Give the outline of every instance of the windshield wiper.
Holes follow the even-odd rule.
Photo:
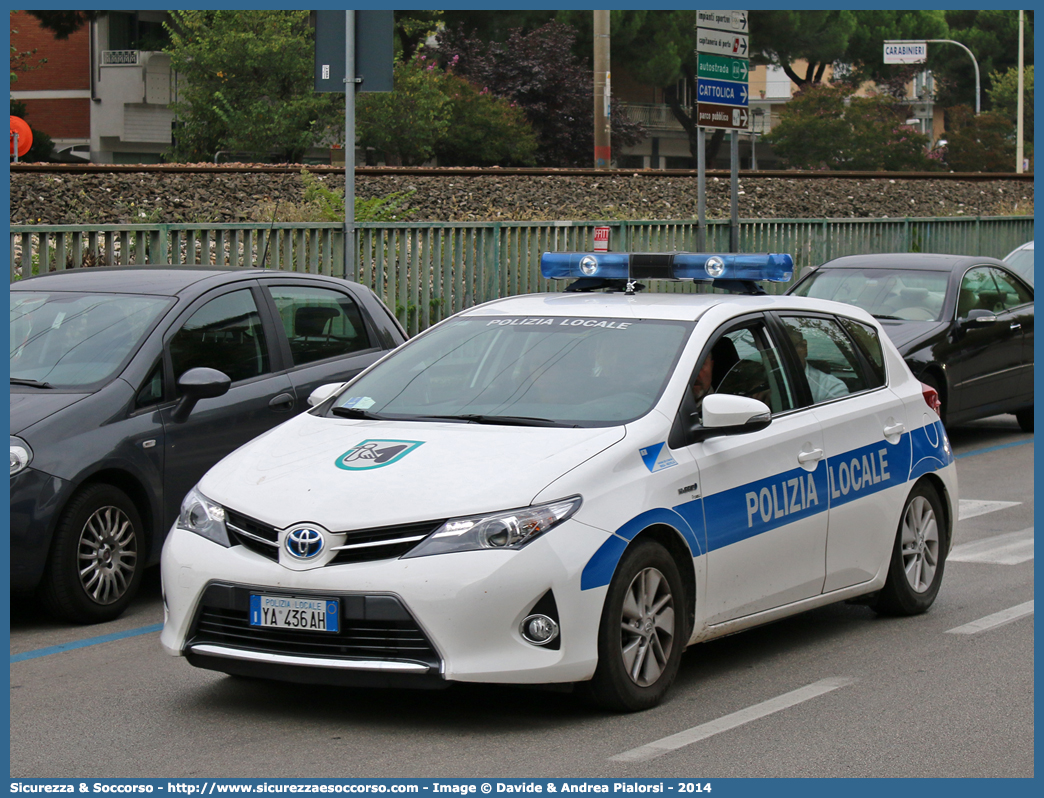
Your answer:
[[[14,385],[18,385],[42,388],[47,389],[53,389],[52,385],[46,382],[30,379],[10,377],[10,383]]]
[[[383,416],[376,414],[364,409],[358,408],[335,407],[330,411],[336,416],[355,419],[384,420]]]
[[[546,418],[476,414],[460,414],[458,415],[443,415],[423,416],[417,417],[423,419],[458,420],[472,423],[494,425],[545,427],[565,427],[576,426]]]

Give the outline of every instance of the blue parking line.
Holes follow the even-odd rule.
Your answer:
[[[955,459],[959,459],[963,458],[987,453],[1023,445],[1032,444],[1034,440],[1029,440],[1019,441],[985,448],[971,451],[960,454],[955,454]]]
[[[11,664],[41,657],[65,651],[88,647],[99,644],[161,631],[164,624],[156,624],[128,631],[100,636],[26,652],[11,656],[10,660]]]

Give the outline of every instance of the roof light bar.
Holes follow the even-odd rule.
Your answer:
[[[790,254],[768,253],[748,254],[726,253],[589,253],[545,252],[541,258],[541,272],[546,279],[574,279],[587,278],[616,279],[654,279],[710,281],[719,280],[789,282],[793,274],[793,258]]]

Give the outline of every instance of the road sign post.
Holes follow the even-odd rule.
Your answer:
[[[698,131],[698,187],[699,227],[701,247],[705,241],[703,210],[705,203],[705,158],[704,153],[705,131],[708,127],[731,131],[730,154],[731,214],[730,251],[738,251],[738,139],[740,130],[747,130],[750,124],[749,101],[749,66],[748,13],[742,10],[697,11],[696,33],[697,79],[695,102],[695,119]]]

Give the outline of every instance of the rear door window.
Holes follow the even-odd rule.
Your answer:
[[[335,290],[310,286],[290,286],[268,285],[268,289],[275,303],[279,317],[288,340],[294,366],[371,349],[369,334],[360,309],[355,301],[346,294]]]

